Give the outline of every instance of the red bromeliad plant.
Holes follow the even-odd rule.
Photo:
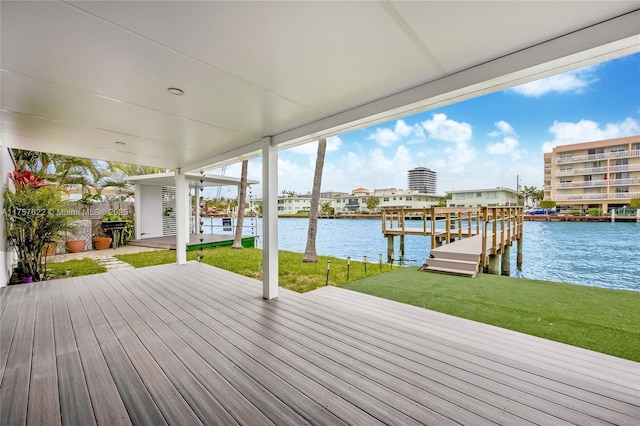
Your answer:
[[[32,189],[38,189],[47,186],[44,178],[38,177],[34,175],[28,170],[22,171],[16,170],[9,174],[16,187],[27,186]]]

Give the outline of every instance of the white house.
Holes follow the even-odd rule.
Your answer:
[[[519,201],[519,195],[517,191],[507,188],[500,187],[491,189],[476,189],[453,191],[448,191],[447,194],[451,194],[451,200],[447,200],[447,207],[453,207],[502,206],[517,206]]]
[[[350,195],[341,196],[333,198],[333,204],[336,214],[363,213],[374,213],[386,208],[422,208],[436,206],[443,197],[439,195],[422,193],[414,190],[405,190],[393,188],[383,189],[377,189],[372,192],[370,192],[364,188],[358,188]],[[374,211],[370,210],[367,205],[367,200],[372,196],[379,198],[379,203]]]

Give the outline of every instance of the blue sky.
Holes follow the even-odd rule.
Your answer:
[[[451,190],[491,188],[502,186],[516,189],[516,177],[520,175],[520,185],[543,187],[543,152],[549,152],[553,146],[634,135],[640,134],[640,53],[558,75],[503,91],[330,138],[325,159],[322,190],[348,192],[359,187],[371,189],[392,187],[407,188],[406,171],[419,165],[437,171],[439,195]],[[279,152],[279,192],[286,190],[304,194],[312,189],[317,142]],[[261,180],[261,158],[249,162],[249,178]],[[227,175],[240,176],[239,164],[228,167]],[[224,188],[222,196],[235,196],[235,191]],[[258,185],[252,192],[254,196],[260,195],[261,189]]]

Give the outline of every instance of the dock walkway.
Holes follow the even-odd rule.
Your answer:
[[[404,256],[404,235],[419,235],[431,237],[431,251],[424,268],[428,271],[454,274],[474,277],[481,270],[487,269],[491,273],[497,274],[502,273],[508,275],[510,271],[509,259],[510,255],[510,247],[513,241],[518,241],[518,263],[522,263],[521,246],[523,215],[523,207],[518,207],[436,208],[422,209],[385,209],[382,214],[382,233],[388,240],[388,261],[393,262],[394,240],[396,236],[400,236],[400,257]],[[421,221],[422,227],[416,227],[416,221]]]

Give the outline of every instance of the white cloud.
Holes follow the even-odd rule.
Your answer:
[[[589,120],[581,120],[576,123],[555,121],[553,125],[549,128],[549,132],[554,136],[553,140],[543,142],[542,148],[543,152],[551,152],[554,146],[617,138],[636,135],[640,133],[640,125],[632,118],[629,117],[622,121],[617,123],[608,123],[601,127],[599,123]]]
[[[498,137],[502,136],[503,138],[501,142],[492,142],[488,143],[486,149],[490,154],[499,155],[509,154],[513,160],[519,160],[524,152],[520,150],[520,143],[515,137],[515,132],[512,126],[505,121],[502,120],[494,123],[497,129],[489,134],[490,137]]]
[[[389,127],[378,127],[369,135],[368,139],[373,140],[384,147],[388,147],[398,142],[405,142],[412,143],[424,141],[424,131],[420,125],[418,124],[410,126],[403,120],[397,120],[393,129]]]
[[[489,133],[489,136],[493,137],[497,137],[501,135],[507,135],[515,133],[512,127],[508,122],[502,120],[494,123],[498,130],[492,131],[494,132]]]
[[[515,87],[510,90],[521,95],[531,97],[540,97],[549,93],[574,93],[578,94],[583,92],[587,87],[598,80],[595,71],[596,65],[582,69],[568,72],[528,83]]]
[[[503,141],[494,143],[488,143],[487,147],[487,151],[491,154],[497,155],[506,154],[511,154],[512,158],[516,160],[520,158],[519,144],[518,140],[512,137],[504,137]]]
[[[422,126],[428,133],[431,138],[448,142],[453,142],[457,144],[466,144],[471,140],[472,134],[472,128],[470,124],[463,122],[458,122],[447,118],[446,114],[442,113],[437,114],[433,114],[432,119],[421,122]]]

